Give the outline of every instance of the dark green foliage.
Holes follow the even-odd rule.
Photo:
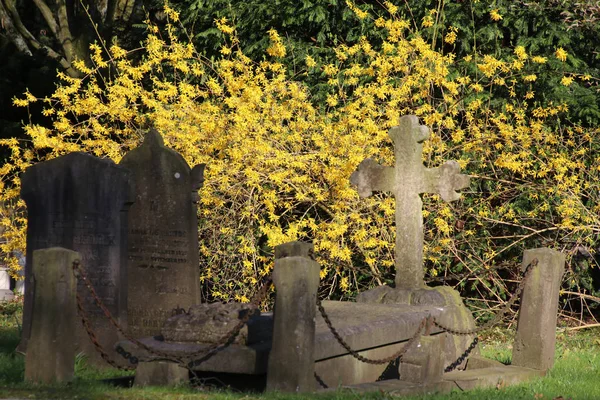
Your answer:
[[[547,57],[549,62],[538,67],[536,84],[537,94],[533,106],[567,101],[570,109],[567,121],[593,127],[600,122],[600,92],[594,79],[587,83],[576,80],[569,88],[561,85],[555,71],[600,77],[600,51],[595,51],[600,35],[600,24],[591,23],[589,14],[594,10],[592,3],[582,2],[575,6],[567,0],[543,0],[527,2],[509,0],[485,1],[446,1],[414,0],[409,2],[392,0],[399,8],[399,15],[410,21],[413,28],[421,29],[422,21],[433,9],[438,11],[432,15],[437,24],[422,31],[440,50],[456,54],[457,60],[474,52],[502,57],[511,55],[516,45],[524,46],[529,53]],[[335,60],[332,48],[342,43],[353,43],[368,32],[372,34],[374,30],[373,18],[359,20],[342,0],[263,1],[255,0],[236,2],[225,0],[178,0],[176,4],[182,13],[182,20],[190,31],[197,48],[202,49],[208,57],[216,57],[223,42],[222,34],[215,27],[213,20],[224,17],[235,24],[243,51],[255,60],[261,60],[269,44],[267,31],[273,27],[285,38],[288,52],[285,62],[298,79],[307,79],[302,73],[306,54],[318,57],[324,62]],[[357,5],[375,17],[388,14],[380,2],[372,1],[356,1]],[[458,40],[451,46],[443,40],[450,25],[458,29]],[[566,64],[552,56],[558,47],[564,48],[569,55]],[[501,21],[493,21],[489,13],[496,8],[502,17]],[[501,92],[494,95],[506,98],[509,94]]]

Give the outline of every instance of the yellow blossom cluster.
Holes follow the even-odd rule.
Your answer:
[[[181,153],[190,165],[207,163],[206,180],[199,196],[201,275],[214,299],[249,299],[258,280],[272,271],[273,246],[294,240],[313,241],[324,283],[347,294],[391,277],[394,263],[394,198],[384,192],[362,200],[348,180],[360,162],[369,156],[384,164],[394,165],[394,149],[387,133],[402,115],[414,114],[433,131],[424,148],[424,164],[433,168],[453,158],[474,181],[459,203],[444,204],[438,195],[423,195],[426,238],[425,257],[429,273],[435,276],[456,265],[490,267],[498,256],[548,230],[570,232],[600,226],[596,212],[584,200],[600,170],[600,162],[589,154],[598,132],[560,128],[554,123],[566,109],[566,105],[534,103],[536,74],[527,68],[547,61],[519,46],[508,60],[482,54],[460,60],[466,66],[462,74],[449,72],[458,62],[453,55],[435,51],[428,40],[395,15],[396,7],[385,1],[390,17],[375,21],[380,45],[366,37],[335,47],[335,60],[322,61],[316,56],[305,56],[306,73],[323,84],[321,101],[302,83],[294,80],[277,59],[286,55],[285,45],[276,30],[267,31],[271,44],[266,61],[254,62],[236,48],[235,29],[223,18],[214,23],[228,38],[220,59],[210,62],[198,55],[192,45],[178,41],[168,24],[166,39],[150,31],[140,63],[131,61],[129,53],[115,44],[107,55],[94,45],[91,50],[93,64],[76,63],[84,78],[61,76],[62,82],[51,97],[38,100],[31,92],[13,101],[17,107],[40,102],[50,122],[44,126],[26,124],[27,141],[4,139],[0,143],[11,151],[10,161],[0,168],[1,223],[6,241],[1,248],[6,255],[24,247],[25,211],[19,196],[19,173],[32,164],[78,150],[119,161],[126,152],[140,144],[149,121],[163,134],[166,145]],[[500,105],[492,103],[494,90],[507,90],[512,99]],[[457,29],[448,27],[445,42],[455,43]],[[358,18],[367,18],[367,13],[347,2]],[[558,48],[555,56],[564,61],[567,53]],[[500,228],[513,228],[512,237]],[[435,12],[422,21],[427,26]],[[170,22],[178,18],[171,9]],[[493,9],[492,19],[502,17]]]

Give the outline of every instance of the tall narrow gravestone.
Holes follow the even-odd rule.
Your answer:
[[[196,207],[197,192],[203,181],[204,163],[191,169],[180,154],[164,146],[162,136],[153,128],[147,135],[142,145],[125,155],[120,164],[132,172],[136,182],[136,200],[129,211],[128,244],[128,301],[129,333],[138,337],[158,335],[165,319],[169,317],[174,308],[187,308],[200,303],[198,248],[198,233]]]
[[[25,275],[25,290],[22,339],[17,351],[25,352],[31,331],[31,321],[33,309],[34,287],[32,268],[32,258],[34,250],[52,247],[61,247],[77,251],[81,256],[81,265],[100,298],[112,314],[122,325],[126,325],[127,298],[126,271],[124,267],[126,263],[126,239],[127,209],[132,201],[130,173],[107,159],[101,159],[82,153],[73,153],[45,162],[39,163],[27,169],[22,178],[21,198],[26,202],[28,213],[27,245]],[[113,345],[118,339],[116,331],[94,302],[83,282],[78,280],[78,291],[82,296],[85,313],[102,346],[111,354]],[[76,335],[78,351],[86,353],[93,363],[102,364],[100,358],[82,325],[78,322]]]

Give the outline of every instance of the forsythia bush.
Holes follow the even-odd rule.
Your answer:
[[[25,247],[26,211],[19,197],[19,174],[31,164],[78,150],[119,161],[123,154],[139,145],[150,122],[163,134],[166,145],[181,153],[190,165],[207,162],[206,181],[199,194],[201,277],[208,298],[248,300],[261,277],[271,273],[274,246],[292,240],[313,241],[321,268],[322,292],[346,297],[367,286],[390,281],[393,277],[394,199],[386,193],[360,200],[348,178],[364,158],[371,157],[391,166],[395,160],[387,132],[403,114],[416,114],[433,132],[425,147],[424,163],[431,167],[456,158],[463,171],[475,177],[459,203],[446,204],[436,195],[425,195],[426,265],[428,276],[465,271],[480,271],[471,282],[485,296],[502,296],[506,288],[498,275],[484,272],[499,262],[519,257],[523,248],[544,245],[571,253],[582,248],[593,249],[597,243],[594,234],[600,227],[598,185],[600,168],[598,130],[586,130],[560,122],[567,105],[545,104],[535,90],[536,72],[544,68],[547,60],[518,45],[508,60],[475,53],[457,61],[452,53],[440,54],[412,25],[396,16],[397,8],[388,1],[386,17],[374,17],[348,2],[358,19],[373,18],[377,31],[359,41],[335,47],[337,61],[329,64],[307,54],[304,72],[326,88],[318,98],[309,87],[291,77],[279,60],[287,54],[283,40],[275,30],[267,32],[271,43],[262,62],[252,61],[238,49],[235,28],[222,18],[215,23],[226,36],[219,61],[211,62],[201,56],[191,44],[178,41],[173,29],[179,15],[167,6],[165,10],[170,22],[163,31],[152,25],[141,55],[117,46],[91,45],[92,59],[74,64],[84,77],[75,79],[60,73],[61,83],[50,98],[40,99],[29,93],[13,102],[19,107],[42,101],[51,124],[25,126],[29,141],[3,140],[13,155],[0,169],[5,255]],[[559,78],[565,87],[591,77],[567,74]],[[554,56],[563,63],[569,56],[559,47]],[[457,36],[450,28],[444,40],[451,45]],[[426,28],[435,18],[435,10],[422,23]],[[497,93],[508,94],[509,101],[498,101]],[[575,285],[581,284],[571,272],[567,279]]]

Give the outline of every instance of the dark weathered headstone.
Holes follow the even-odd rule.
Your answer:
[[[33,254],[33,270],[32,275],[35,288],[33,303],[33,313],[31,317],[31,334],[29,339],[25,365],[25,380],[34,383],[58,383],[71,381],[74,375],[76,340],[75,326],[79,323],[77,316],[76,301],[77,280],[72,267],[74,261],[79,258],[79,253],[62,248],[38,249]]]
[[[126,243],[127,208],[132,201],[130,172],[107,159],[101,159],[82,153],[73,153],[32,166],[23,173],[21,195],[27,204],[28,214],[27,245],[25,280],[25,290],[22,340],[17,351],[25,352],[30,334],[33,303],[32,258],[34,250],[52,247],[61,247],[77,251],[81,256],[81,264],[100,298],[112,314],[125,327],[127,322]],[[110,352],[118,337],[115,329],[96,305],[80,279],[77,286],[84,299],[84,309],[102,346]],[[83,327],[77,324],[77,338],[78,350],[88,355],[93,363],[99,364],[103,363]]]
[[[202,184],[204,163],[191,169],[181,155],[173,150],[165,147],[161,135],[153,128],[147,135],[142,145],[125,155],[119,164],[132,172],[136,183],[136,199],[129,211],[128,242],[128,299],[129,333],[138,337],[158,335],[163,324],[175,308],[187,308],[200,302],[198,249],[198,234],[196,205],[197,193]]]
[[[267,390],[275,390],[287,392],[303,392],[315,390],[314,372],[315,368],[315,324],[317,291],[319,283],[319,265],[310,257],[314,246],[308,243],[292,242],[275,247],[275,264],[273,272],[273,279],[276,290],[272,347],[269,357],[267,377]]]
[[[565,265],[565,255],[560,252],[546,248],[539,248],[524,251],[522,267],[524,269],[535,259],[539,260],[537,265],[532,265],[531,270],[525,283],[521,297],[521,305],[519,310],[517,330],[513,347],[512,364],[518,366],[544,371],[550,369],[554,362],[559,292]]]

